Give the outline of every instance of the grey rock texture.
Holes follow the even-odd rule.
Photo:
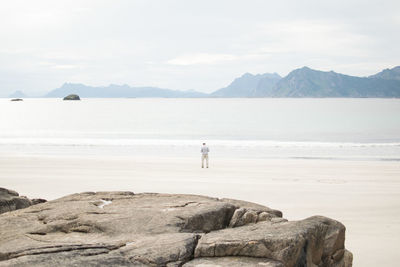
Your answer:
[[[281,218],[282,213],[264,206],[239,200],[210,198],[206,196],[157,194],[153,193],[137,194],[130,192],[87,192],[72,195],[0,215],[0,266],[275,266],[351,266],[352,254],[344,249],[345,227],[340,223],[331,219],[319,216],[313,217],[300,221],[289,222]]]
[[[28,199],[27,197],[23,196],[19,196],[19,195],[16,191],[0,187],[0,214],[3,213],[20,209],[26,208],[32,205],[34,205],[46,202],[47,200],[39,198],[37,199]]]
[[[345,227],[340,223],[331,219],[319,216],[315,216],[301,221],[285,222],[274,223],[270,221],[266,221],[255,224],[251,224],[240,227],[221,230],[204,235],[199,241],[195,251],[195,257],[214,257],[237,256],[258,257],[272,259],[283,263],[287,266],[344,266],[344,237]]]
[[[213,266],[214,267],[222,266],[237,267],[248,266],[271,267],[284,267],[283,263],[276,261],[264,258],[244,257],[204,257],[200,258],[197,258],[183,265],[185,267],[209,267]]]
[[[37,198],[35,199],[31,199],[32,205],[34,205],[42,203],[47,202],[47,200],[41,198]]]
[[[0,214],[6,212],[28,207],[32,205],[32,202],[28,198],[21,196],[15,191],[3,188],[0,188]]]

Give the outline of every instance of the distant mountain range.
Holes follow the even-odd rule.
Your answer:
[[[63,97],[69,94],[76,94],[84,98],[101,98],[142,97],[155,97],[178,98],[189,98],[206,97],[207,94],[194,91],[180,91],[176,90],[164,89],[153,87],[131,87],[127,85],[110,85],[106,87],[95,87],[83,85],[84,84],[65,83],[63,86],[48,93],[45,97]]]
[[[229,86],[216,91],[210,96],[219,97],[380,97],[384,98],[391,97],[400,97],[400,66],[391,69],[387,69],[375,75],[368,77],[358,77],[341,74],[331,71],[327,72],[315,70],[305,67],[291,71],[287,76],[282,78],[276,74],[270,74],[256,75],[246,74],[234,80]]]
[[[131,87],[127,85],[110,85],[106,87],[94,87],[81,84],[66,83],[61,87],[50,92],[43,97],[63,97],[69,94],[77,94],[81,97],[86,98],[91,97],[96,98],[117,97],[155,97],[178,98],[192,98],[215,97],[227,98],[232,97],[331,97],[355,97],[400,98],[400,66],[390,69],[386,69],[374,75],[367,77],[359,77],[346,75],[330,71],[329,72],[314,70],[307,67],[296,69],[283,78],[276,73],[270,74],[268,73],[255,75],[247,73],[236,79],[229,85],[210,94],[193,91],[183,91],[164,89],[153,87]],[[24,97],[23,92],[17,91],[9,97]]]
[[[375,77],[358,77],[340,74],[332,71],[328,72],[314,70],[304,67],[293,71],[283,78],[270,90],[263,96],[276,97],[400,97],[400,80],[392,79],[385,79],[379,78],[379,74]]]

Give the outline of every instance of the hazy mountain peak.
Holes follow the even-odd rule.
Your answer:
[[[277,81],[282,78],[276,73],[272,73],[256,74],[254,75],[250,73],[246,73],[241,76],[235,79],[231,84],[224,88],[218,90],[211,94],[212,96],[223,97],[256,97],[264,95],[264,90],[269,88],[274,85]]]
[[[262,77],[263,78],[275,79],[279,79],[283,78],[277,73],[275,72],[273,73],[268,73],[260,74]]]
[[[306,66],[303,66],[303,67],[296,69],[295,68],[292,72],[296,73],[297,72],[306,72],[317,71]]]
[[[316,72],[316,70],[314,70],[308,67],[304,66],[305,67],[295,69],[290,72],[287,76],[293,75],[294,74],[303,73]]]
[[[85,85],[81,83],[77,83],[65,82],[61,87],[61,88],[65,87],[78,86],[83,86]]]
[[[254,74],[247,72],[240,76],[241,77],[234,79],[236,80],[242,78],[251,78],[255,77],[262,78],[268,77],[272,78],[281,78],[281,76],[277,73],[276,72],[272,73],[262,73]]]
[[[366,78],[346,75],[334,72],[335,71],[324,71],[314,70],[307,67],[303,67],[292,71],[285,77],[280,80],[267,96],[276,97],[400,97],[400,81],[392,80]],[[394,70],[389,73],[393,76]]]
[[[248,72],[244,73],[240,78],[251,77],[257,76],[255,75],[254,75]]]
[[[400,80],[400,66],[397,66],[391,69],[385,69],[382,71],[374,75],[368,77],[371,78],[377,78],[389,80]]]
[[[24,98],[28,97],[20,90],[18,90],[13,93],[9,95],[9,98]]]

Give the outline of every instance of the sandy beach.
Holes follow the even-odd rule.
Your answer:
[[[77,157],[15,156],[9,157],[2,155],[0,159],[0,176],[1,186],[15,190],[29,197],[41,197],[50,200],[72,193],[86,191],[98,191],[127,190],[137,192],[183,193],[235,198],[256,202],[283,211],[285,217],[291,220],[300,219],[315,215],[323,215],[339,220],[347,226],[346,246],[354,255],[354,266],[395,266],[397,261],[397,245],[400,234],[400,164],[396,161],[360,161],[295,159],[291,160],[253,159],[211,159],[210,169],[201,169],[198,158],[112,157]]]
[[[258,1],[157,1],[156,5],[150,1],[59,1],[42,0],[38,1],[3,1],[0,11],[0,178],[0,266],[58,267],[81,266],[230,266],[395,267],[399,266],[400,234],[400,45],[400,1]],[[201,168],[201,157],[210,161],[209,168]]]

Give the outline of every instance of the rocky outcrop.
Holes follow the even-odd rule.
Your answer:
[[[19,194],[15,191],[4,188],[0,188],[0,214],[3,213],[29,207],[29,206],[46,202],[46,200],[44,199],[28,199],[27,197],[23,196],[19,196]]]
[[[16,101],[23,101],[23,99],[19,98],[14,98],[12,99],[10,100],[15,102]]]
[[[338,222],[327,218],[318,216],[299,221],[274,223],[270,221],[266,221],[235,228],[226,229],[207,234],[200,239],[195,251],[195,257],[220,257],[233,256],[256,257],[272,259],[283,263],[287,266],[344,266],[343,258],[344,252],[344,235],[345,227]]]
[[[239,200],[210,198],[206,196],[157,194],[153,193],[137,194],[130,192],[88,192],[72,195],[12,212],[5,213],[0,216],[0,266],[277,266],[336,266],[351,267],[352,255],[344,248],[345,228],[340,222],[324,217],[317,216],[298,221],[289,222],[282,218],[282,213],[264,206]]]
[[[65,100],[80,100],[80,97],[78,95],[74,94],[71,94],[66,96],[62,99]]]
[[[28,207],[32,205],[32,202],[28,198],[21,196],[15,191],[3,188],[0,188],[0,214],[6,212]]]

